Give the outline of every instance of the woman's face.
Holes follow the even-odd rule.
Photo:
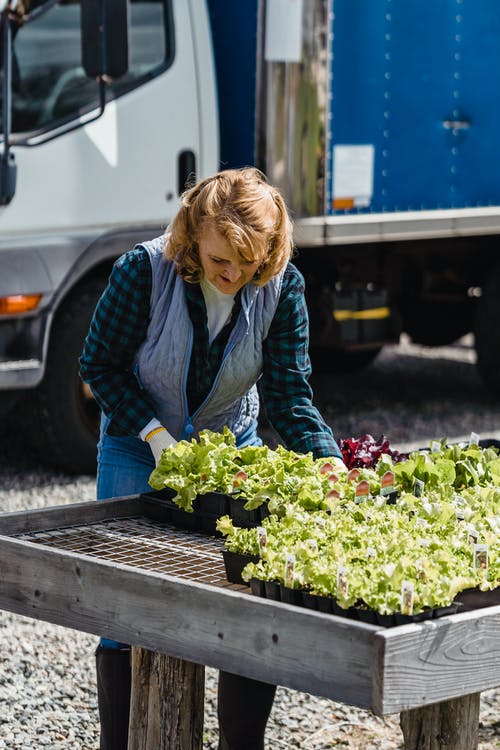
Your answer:
[[[205,278],[210,282],[220,291],[226,294],[234,295],[248,282],[253,278],[259,266],[259,261],[245,261],[231,246],[225,238],[212,226],[208,226],[198,243],[200,261]]]

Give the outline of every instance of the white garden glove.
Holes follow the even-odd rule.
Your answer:
[[[319,471],[323,474],[331,473],[335,473],[347,471],[347,468],[342,459],[338,457],[332,456],[333,457],[323,458],[324,462]]]
[[[341,458],[337,457],[332,457],[331,460],[332,463],[335,471],[347,471],[347,468],[344,462]]]
[[[157,466],[161,458],[163,451],[177,444],[177,442],[163,426],[157,420],[153,420],[140,434],[143,440],[148,443],[154,457],[156,466]]]

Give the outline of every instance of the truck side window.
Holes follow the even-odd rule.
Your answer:
[[[13,31],[12,86],[12,133],[19,134],[47,131],[75,119],[99,105],[99,83],[86,77],[81,65],[80,2],[73,0],[63,0],[48,10]],[[169,0],[131,0],[129,9],[130,27],[129,49],[130,65],[127,75],[106,86],[107,100],[120,96],[162,72],[169,64],[173,47],[170,23]],[[44,3],[36,0],[28,8],[39,7]]]

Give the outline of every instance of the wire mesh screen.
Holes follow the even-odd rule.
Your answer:
[[[130,518],[111,519],[97,523],[34,532],[20,535],[20,539],[83,555],[110,561],[140,569],[158,572],[206,584],[243,590],[244,587],[227,582],[222,553],[223,541],[198,532],[179,529],[144,517],[128,517]]]

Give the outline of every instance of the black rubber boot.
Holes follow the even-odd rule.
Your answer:
[[[130,647],[117,649],[103,648],[100,644],[96,651],[96,663],[98,704],[101,728],[100,741],[100,750],[127,750],[130,708],[131,682]]]
[[[276,690],[276,686],[224,672],[219,672],[218,693],[219,750],[264,750],[264,736],[266,726],[272,707]]]

